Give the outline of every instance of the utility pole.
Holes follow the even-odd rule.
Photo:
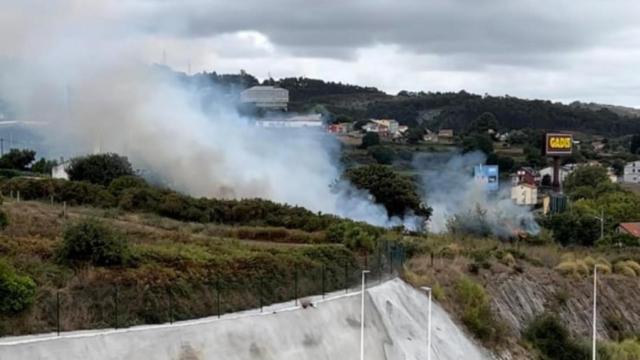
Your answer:
[[[4,154],[4,138],[0,138],[0,156],[3,156]]]
[[[597,326],[596,328],[597,315],[596,311],[597,305],[597,265],[594,265],[594,269],[593,273],[594,277],[593,284],[593,327],[592,350],[592,360],[596,360],[597,355],[596,354],[596,346]]]

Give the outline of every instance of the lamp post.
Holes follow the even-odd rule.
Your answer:
[[[431,340],[432,318],[432,289],[429,287],[421,287],[428,295],[428,317],[427,340],[427,360],[431,360]]]
[[[366,279],[366,275],[371,271],[367,270],[362,270],[362,278],[361,301],[361,319],[360,340],[360,360],[364,360],[364,319],[364,307],[365,301]]]
[[[593,273],[594,277],[593,284],[593,327],[592,350],[592,360],[596,360],[596,343],[597,329],[596,325],[597,317],[596,309],[597,305],[597,265],[594,265],[594,269]]]
[[[592,216],[596,219],[600,221],[600,239],[603,239],[604,235],[604,211],[605,210],[601,209],[601,213],[599,217],[597,216]]]

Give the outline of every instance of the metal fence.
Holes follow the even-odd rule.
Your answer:
[[[357,265],[350,261],[341,266],[333,262],[321,263],[308,267],[296,266],[285,273],[273,274],[248,278],[233,278],[218,276],[212,272],[200,281],[179,281],[169,284],[139,283],[93,286],[77,285],[39,294],[33,309],[21,317],[22,323],[29,324],[18,329],[5,330],[3,335],[31,334],[107,328],[120,328],[146,324],[172,323],[178,321],[214,316],[252,309],[259,311],[272,304],[291,302],[291,306],[300,304],[300,300],[312,296],[323,296],[359,291],[362,270],[369,270],[368,284],[394,277],[402,267],[406,257],[404,247],[395,243],[382,241],[373,253],[358,257]]]

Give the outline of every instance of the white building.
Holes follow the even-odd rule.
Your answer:
[[[568,175],[570,174],[577,168],[577,164],[567,164],[560,167],[559,172],[560,178],[560,182],[563,183]],[[538,172],[540,177],[541,182],[545,176],[549,176],[551,181],[553,181],[554,169],[553,167],[545,167]]]
[[[628,183],[640,183],[640,161],[636,161],[634,162],[630,162],[625,165],[624,170],[623,178],[623,182]]]
[[[391,119],[372,119],[362,127],[367,132],[374,132],[378,134],[383,137],[392,137],[396,136],[400,134],[400,127],[399,123],[395,120]]]
[[[271,128],[321,128],[325,125],[322,120],[322,114],[308,114],[304,115],[297,115],[285,116],[269,117],[258,120],[255,123],[256,127]]]
[[[60,179],[69,180],[69,176],[67,172],[67,169],[69,165],[69,164],[68,160],[67,162],[63,162],[53,167],[52,170],[51,177],[54,179]]]
[[[254,104],[256,107],[269,110],[282,110],[286,111],[287,109],[289,98],[289,94],[288,90],[282,88],[271,86],[255,86],[241,91],[240,98],[241,102]]]
[[[513,186],[511,190],[511,199],[518,205],[536,205],[538,201],[537,186],[526,183],[520,183],[520,184]]]

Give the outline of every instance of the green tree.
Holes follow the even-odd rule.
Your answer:
[[[45,158],[41,158],[41,159],[37,161],[31,165],[31,171],[38,173],[47,174],[51,174],[52,169],[57,165],[57,161],[53,160],[46,160]]]
[[[469,129],[469,133],[487,134],[488,130],[492,129],[497,131],[498,124],[497,120],[494,114],[489,112],[483,113],[470,123]]]
[[[130,251],[126,240],[123,235],[114,231],[103,222],[93,219],[84,219],[68,227],[64,230],[62,247],[58,249],[58,257],[61,262],[73,264],[82,263],[90,263],[96,266],[105,266],[124,265],[130,258]]]
[[[134,175],[133,169],[127,158],[113,153],[90,155],[72,159],[67,170],[70,180],[81,181],[85,181],[96,184],[107,186],[115,179],[124,176],[130,176]]]
[[[1,157],[0,158],[0,167],[13,169],[20,170],[27,170],[29,165],[35,160],[35,151],[27,149],[12,149]]]
[[[607,184],[611,182],[608,176],[606,168],[599,166],[581,166],[568,175],[564,182],[563,187],[569,194],[578,188],[586,186],[594,188],[603,183]]]
[[[403,217],[406,213],[410,211],[417,215],[427,219],[431,214],[431,208],[426,207],[417,192],[416,187],[412,180],[398,174],[388,167],[381,165],[370,165],[351,169],[346,172],[347,177],[357,188],[368,190],[378,203],[382,204],[386,209],[390,216],[396,216]]]
[[[491,154],[494,150],[493,146],[493,142],[490,137],[486,134],[475,134],[464,137],[462,145],[464,153],[475,151],[478,150],[483,152],[485,154]]]
[[[407,130],[407,142],[410,144],[416,144],[422,141],[424,136],[425,132],[422,128],[414,127]]]
[[[378,134],[374,132],[367,132],[363,137],[362,141],[361,148],[365,149],[371,146],[379,145],[380,143],[380,138]]]
[[[631,137],[631,138],[629,150],[632,154],[638,154],[640,151],[640,134],[636,134]]]
[[[394,161],[395,157],[395,152],[390,148],[386,146],[378,145],[376,146],[372,146],[368,148],[368,153],[375,159],[377,163],[381,164],[390,165]]]

